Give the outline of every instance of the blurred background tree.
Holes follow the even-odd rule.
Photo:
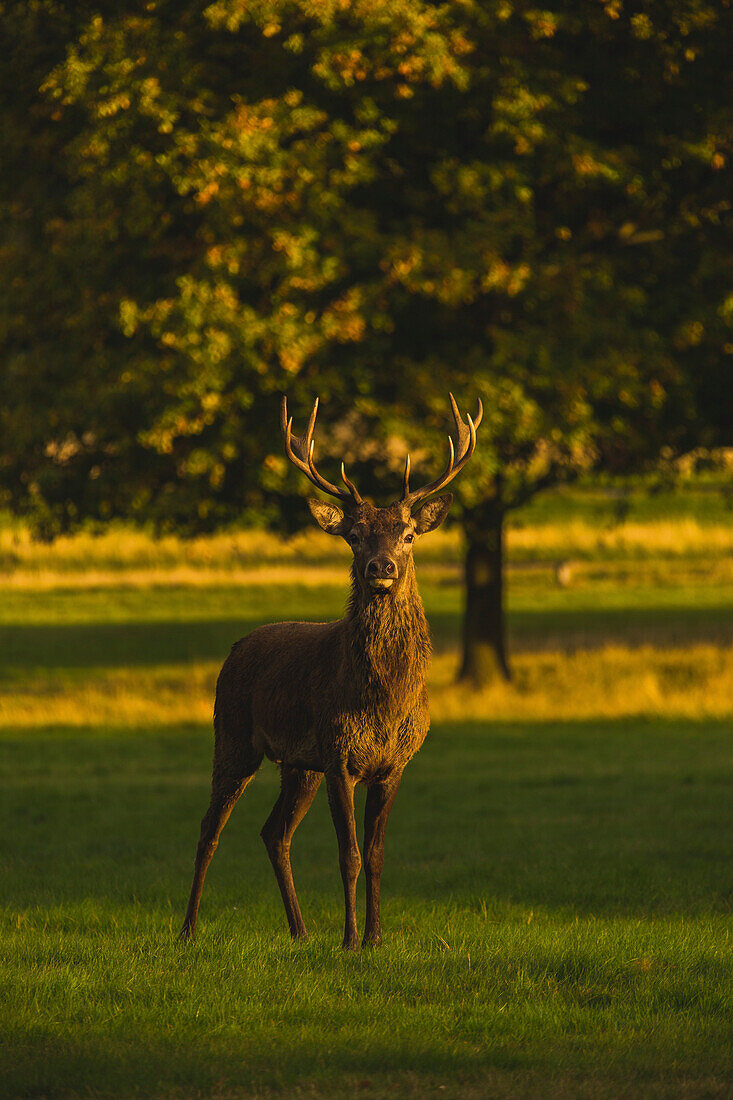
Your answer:
[[[441,460],[449,388],[471,413],[480,394],[486,411],[476,458],[454,486],[466,543],[466,608],[462,677],[477,685],[509,670],[503,616],[503,529],[505,514],[545,487],[595,469],[638,470],[692,447],[721,441],[732,420],[724,404],[731,318],[728,167],[731,149],[730,4],[695,0],[555,4],[541,10],[525,3],[281,0],[73,5],[49,1],[0,8],[8,49],[0,63],[7,169],[0,183],[6,292],[1,313],[5,348],[0,393],[0,484],[11,506],[48,536],[86,520],[123,516],[193,533],[236,520],[291,528],[303,515],[297,499],[306,490],[283,458],[277,430],[278,394],[287,390],[296,416],[317,392],[328,405],[330,452],[351,460],[354,477],[384,500],[394,494],[408,444],[428,480]]]

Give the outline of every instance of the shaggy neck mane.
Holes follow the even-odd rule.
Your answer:
[[[431,652],[430,634],[414,573],[414,568],[412,562],[398,596],[388,593],[370,598],[362,593],[352,568],[352,586],[346,618],[350,655],[354,673],[362,679],[364,688],[372,687],[385,697],[384,701],[412,700],[413,694],[422,688]]]

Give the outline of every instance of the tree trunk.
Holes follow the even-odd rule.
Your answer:
[[[510,681],[511,677],[506,650],[506,628],[503,594],[503,548],[504,508],[498,503],[489,502],[465,512],[464,525],[467,543],[465,566],[465,585],[466,599],[463,635],[463,657],[458,681],[469,683],[476,688],[484,687],[498,676]]]

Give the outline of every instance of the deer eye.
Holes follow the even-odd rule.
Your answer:
[[[410,533],[406,533],[404,537],[404,542],[407,543],[412,543],[414,540],[414,534]]]

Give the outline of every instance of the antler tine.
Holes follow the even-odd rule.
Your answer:
[[[288,458],[303,472],[310,477],[310,472],[307,461],[307,445],[308,433],[301,438],[292,434],[293,417],[288,417],[287,410],[287,398],[283,395],[281,406],[281,427],[285,437],[285,448]],[[314,425],[317,408],[317,400],[309,422],[309,429]]]
[[[311,438],[308,442],[308,465],[310,478],[317,487],[330,494],[343,499],[347,494],[337,486],[323,478],[317,470],[315,466],[313,456],[315,441]]]
[[[344,462],[342,460],[341,465],[341,476],[351,495],[356,503],[362,503],[362,499],[359,494],[355,486],[346,475]]]
[[[482,420],[483,410],[481,399],[478,400],[478,409],[475,421],[467,414],[467,425],[462,419],[452,392],[449,396],[457,434],[457,458],[452,436],[448,434],[449,448],[449,459],[446,467],[439,477],[424,487],[410,492],[407,475],[408,467],[406,467],[403,496],[402,500],[411,506],[427,496],[440,490],[456,476],[469,460],[475,448],[476,442],[476,430]]]
[[[323,491],[340,499],[349,500],[359,504],[362,500],[353,484],[346,477],[342,462],[342,476],[349,491],[343,490],[325,479],[316,469],[313,458],[314,444],[313,434],[320,400],[316,397],[309,419],[306,431],[303,436],[295,436],[292,432],[293,418],[287,416],[287,397],[283,394],[281,404],[281,427],[284,433],[286,454],[296,467],[304,473],[314,485]]]

